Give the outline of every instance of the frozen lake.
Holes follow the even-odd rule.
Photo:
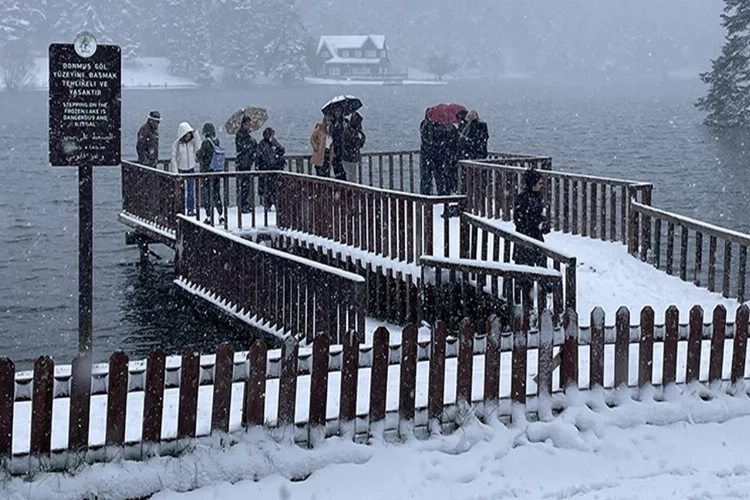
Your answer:
[[[164,117],[160,131],[162,156],[167,155],[180,121],[186,120],[199,129],[207,119],[220,125],[234,109],[251,104],[266,107],[277,136],[291,154],[309,152],[308,140],[322,104],[335,93],[355,93],[366,103],[363,111],[368,151],[418,148],[418,125],[426,107],[440,101],[457,101],[477,110],[490,127],[492,150],[551,155],[556,169],[654,182],[654,205],[745,232],[750,231],[746,207],[750,197],[748,135],[716,136],[701,125],[701,114],[691,105],[704,89],[698,81],[675,81],[651,86],[569,87],[543,87],[526,80],[500,82],[458,82],[439,87],[305,87],[293,89],[254,89],[247,92],[190,90],[125,91],[123,95],[123,158],[134,158],[135,134],[149,109],[159,109]],[[47,96],[46,92],[2,93],[0,99],[4,120],[0,128],[0,168],[4,174],[0,197],[0,278],[0,355],[12,357],[22,367],[39,354],[51,354],[60,363],[69,363],[77,346],[77,170],[50,167],[47,162]],[[118,347],[138,357],[159,343],[172,353],[193,342],[208,352],[222,340],[221,328],[176,297],[171,286],[172,271],[168,266],[139,267],[137,250],[124,244],[124,228],[115,221],[120,208],[120,169],[100,168],[95,171],[94,324],[95,359],[101,360]],[[233,139],[220,132],[220,137],[233,151]]]

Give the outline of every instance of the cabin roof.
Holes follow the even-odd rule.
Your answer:
[[[338,50],[353,50],[362,49],[369,38],[377,50],[385,50],[385,35],[345,35],[347,36],[332,35],[320,36],[317,52],[318,54],[323,47],[327,47],[331,55],[337,56]]]

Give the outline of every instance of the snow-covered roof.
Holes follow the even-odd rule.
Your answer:
[[[338,54],[338,50],[346,49],[351,50],[361,49],[369,38],[375,46],[376,50],[384,50],[385,46],[385,35],[350,35],[346,36],[332,35],[320,37],[317,53],[320,53],[321,49],[326,46],[332,55]]]
[[[324,64],[362,64],[370,64],[377,65],[381,63],[381,58],[358,58],[340,57],[336,56],[324,62]]]

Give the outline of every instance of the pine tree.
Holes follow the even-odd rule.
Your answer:
[[[71,41],[82,30],[90,31],[97,39],[98,43],[119,45],[122,50],[122,58],[125,63],[133,63],[142,53],[139,32],[136,28],[140,10],[138,2],[132,0],[68,0],[55,26],[55,30],[61,39]]]
[[[166,32],[172,34],[169,40],[169,64],[168,71],[174,75],[190,78],[201,84],[208,84],[212,82],[211,51],[211,40],[209,32],[209,3],[199,0],[170,0],[167,5],[165,18],[162,27]]]
[[[302,23],[293,0],[274,0],[266,3],[267,7],[268,23],[271,29],[263,51],[264,66],[266,75],[283,83],[300,82],[308,71],[304,33],[305,29]]]
[[[225,32],[219,39],[218,48],[219,60],[224,70],[223,77],[225,85],[232,86],[242,86],[253,80],[258,75],[258,57],[261,50],[265,31],[264,30],[265,17],[261,2],[257,0],[228,0],[223,9],[221,19],[225,24]]]
[[[32,51],[33,47],[33,36],[36,32],[36,28],[44,18],[44,13],[20,0],[0,0],[0,11],[3,15],[0,19],[0,80],[9,89],[17,89],[33,85],[35,79],[33,74],[34,64]]]
[[[697,101],[696,106],[709,113],[704,122],[708,126],[738,127],[750,125],[750,54],[750,0],[725,0],[724,12],[721,17],[723,26],[727,33],[721,55],[712,62],[712,71],[700,74],[702,81],[709,86],[708,93]]]

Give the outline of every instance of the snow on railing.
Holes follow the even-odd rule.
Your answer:
[[[675,257],[678,257],[678,272],[681,280],[688,281],[690,274],[695,285],[705,287],[713,293],[717,288],[717,271],[721,277],[721,292],[724,297],[735,296],[740,303],[746,302],[747,258],[747,251],[750,244],[750,235],[717,226],[638,203],[633,201],[630,210],[630,238],[629,253],[638,257],[671,275],[675,273]],[[717,247],[719,242],[723,242],[723,258],[717,266]],[[675,254],[675,229],[680,231],[678,255]],[[708,237],[708,255],[704,258],[704,235]],[[732,249],[738,249],[737,255]]]

